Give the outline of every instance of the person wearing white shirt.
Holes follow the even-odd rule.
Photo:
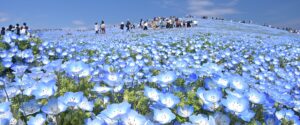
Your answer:
[[[98,23],[96,21],[95,26],[95,33],[98,34],[100,29],[100,27]]]

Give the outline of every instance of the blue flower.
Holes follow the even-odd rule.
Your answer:
[[[21,105],[20,110],[25,116],[30,115],[36,113],[40,111],[40,105],[35,101],[37,100],[31,100],[28,102],[26,102]]]
[[[9,122],[13,117],[13,115],[10,110],[10,102],[2,102],[4,103],[0,103],[0,125],[1,123],[4,124],[9,123]]]
[[[99,94],[107,93],[108,92],[112,90],[112,88],[105,86],[100,86],[100,84],[96,84],[92,90],[90,91],[94,91],[98,93]]]
[[[17,76],[22,76],[27,69],[29,67],[25,65],[16,65],[12,67],[12,69],[14,72],[13,73]]]
[[[251,88],[247,93],[248,94],[246,94],[248,98],[252,103],[259,104],[263,104],[265,102],[266,98],[265,94],[257,91],[257,90]]]
[[[59,101],[55,98],[50,98],[52,99],[48,100],[48,103],[41,108],[42,111],[47,114],[52,115],[56,115],[60,113],[65,111],[67,108],[67,106],[63,104],[63,103]]]
[[[172,113],[170,109],[166,108],[162,109],[154,109],[154,114],[153,119],[161,124],[165,124],[169,123],[177,117]]]
[[[193,123],[193,124],[202,125],[215,125],[215,119],[211,116],[208,117],[202,114],[197,114],[199,115],[193,115],[189,117],[189,121]]]
[[[116,104],[112,104],[108,105],[106,109],[101,112],[101,114],[102,114],[107,117],[111,119],[115,119],[120,117],[125,114],[130,110],[131,105],[127,102],[121,102],[123,103]]]
[[[147,85],[144,89],[144,95],[150,99],[150,100],[154,101],[158,101],[159,99],[160,94],[158,90],[153,88],[147,87]]]
[[[245,97],[239,98],[235,96],[231,95],[228,95],[227,98],[222,100],[221,102],[227,109],[236,113],[240,113],[244,111],[249,109],[249,102]]]
[[[239,116],[239,117],[245,121],[250,122],[253,117],[255,116],[255,112],[254,112],[250,110],[246,110],[241,113],[237,115]]]
[[[96,118],[94,119],[89,118],[85,120],[85,125],[106,125],[104,120]]]
[[[175,72],[170,71],[168,72],[161,73],[158,77],[158,80],[160,84],[158,84],[162,87],[164,87],[169,86],[167,85],[173,82],[177,79],[177,76]]]
[[[160,94],[159,101],[162,105],[169,108],[173,108],[174,106],[180,102],[180,101],[179,97],[178,97],[171,93],[167,93],[163,94],[164,93]]]
[[[44,125],[44,124],[46,121],[46,115],[44,114],[38,114],[34,117],[31,117],[27,123],[29,125]]]
[[[92,111],[94,107],[94,103],[90,101],[87,101],[89,100],[85,97],[84,96],[80,104],[78,105],[80,109],[82,109],[86,111]]]
[[[216,112],[213,117],[214,117],[215,121],[217,125],[229,125],[230,124],[230,120],[229,116],[219,112]]]
[[[103,82],[110,86],[112,87],[117,86],[123,83],[122,78],[122,74],[114,73],[109,73],[105,74],[103,81],[105,81]]]
[[[0,113],[9,112],[10,110],[10,104],[12,103],[8,102],[4,102],[0,103]]]
[[[207,90],[207,91],[202,88],[198,88],[197,93],[198,96],[203,102],[204,103],[203,108],[210,111],[214,111],[216,109],[220,106],[219,103],[222,98],[222,93],[221,91],[216,89],[212,90]]]
[[[74,76],[78,76],[82,73],[85,72],[85,71],[90,69],[88,65],[81,61],[68,61],[70,62],[66,62],[66,71],[69,75]]]
[[[239,76],[236,76],[231,78],[230,86],[236,90],[238,91],[242,91],[247,90],[249,86],[248,85],[243,78]]]
[[[177,114],[181,116],[182,117],[186,118],[193,114],[194,110],[193,106],[186,105],[182,107],[179,106],[177,109]]]
[[[68,106],[74,106],[72,107],[76,106],[81,103],[82,100],[84,96],[83,97],[83,92],[74,92],[76,93],[72,92],[66,92],[64,95],[64,96],[59,97],[58,100],[64,104]]]
[[[38,84],[36,89],[32,91],[32,93],[35,97],[36,99],[40,99],[47,98],[53,95],[54,95],[55,91],[54,86],[46,84],[47,83],[41,83],[39,84]]]
[[[141,115],[137,112],[134,110],[130,110],[126,115],[122,116],[122,123],[125,125],[143,125],[147,122],[146,118],[142,115]]]

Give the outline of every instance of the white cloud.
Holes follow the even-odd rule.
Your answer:
[[[74,20],[73,19],[72,24],[79,26],[82,26],[86,24],[82,21],[80,20]]]
[[[237,4],[238,0],[230,0],[230,2],[222,4],[216,4],[211,0],[188,0],[188,10],[192,15],[197,16],[220,16],[234,14],[238,13],[238,12],[233,6]]]
[[[9,18],[8,18],[6,13],[2,12],[0,12],[0,22],[5,22],[9,21]]]
[[[3,22],[1,23],[9,21],[9,18],[5,17],[0,17],[0,22]]]

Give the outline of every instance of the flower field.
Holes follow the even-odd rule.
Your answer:
[[[138,29],[130,32],[123,32],[116,28],[110,27],[105,35],[96,35],[91,31],[78,31],[72,30],[52,31],[42,32],[38,38],[31,38],[9,34],[0,37],[0,101],[0,124],[57,125],[147,125],[167,124],[172,125],[241,125],[245,124],[256,125],[300,125],[300,36],[282,31],[261,26],[223,21],[199,20],[199,26],[188,29],[184,28],[142,31]]]

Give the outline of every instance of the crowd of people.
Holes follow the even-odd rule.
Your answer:
[[[4,35],[9,32],[14,33],[19,36],[24,35],[30,36],[29,28],[26,23],[25,24],[24,22],[22,26],[18,24],[14,25],[10,25],[6,28],[7,27],[2,27],[1,30],[1,35]]]
[[[168,18],[162,17],[153,17],[155,18],[148,20],[150,19],[144,20],[142,19],[138,22],[140,23],[134,23],[129,20],[129,19],[125,22],[127,23],[121,22],[118,29],[123,30],[130,31],[134,29],[139,28],[143,30],[154,29],[154,30],[159,29],[163,29],[180,28],[185,27],[189,28],[197,25],[198,22],[194,20],[191,19],[193,18],[186,18],[184,19],[173,16],[172,16]],[[96,34],[102,33],[100,34],[105,34],[105,25],[103,20],[102,23],[99,25],[96,21],[95,25],[94,29]],[[116,25],[113,26],[116,27]]]

